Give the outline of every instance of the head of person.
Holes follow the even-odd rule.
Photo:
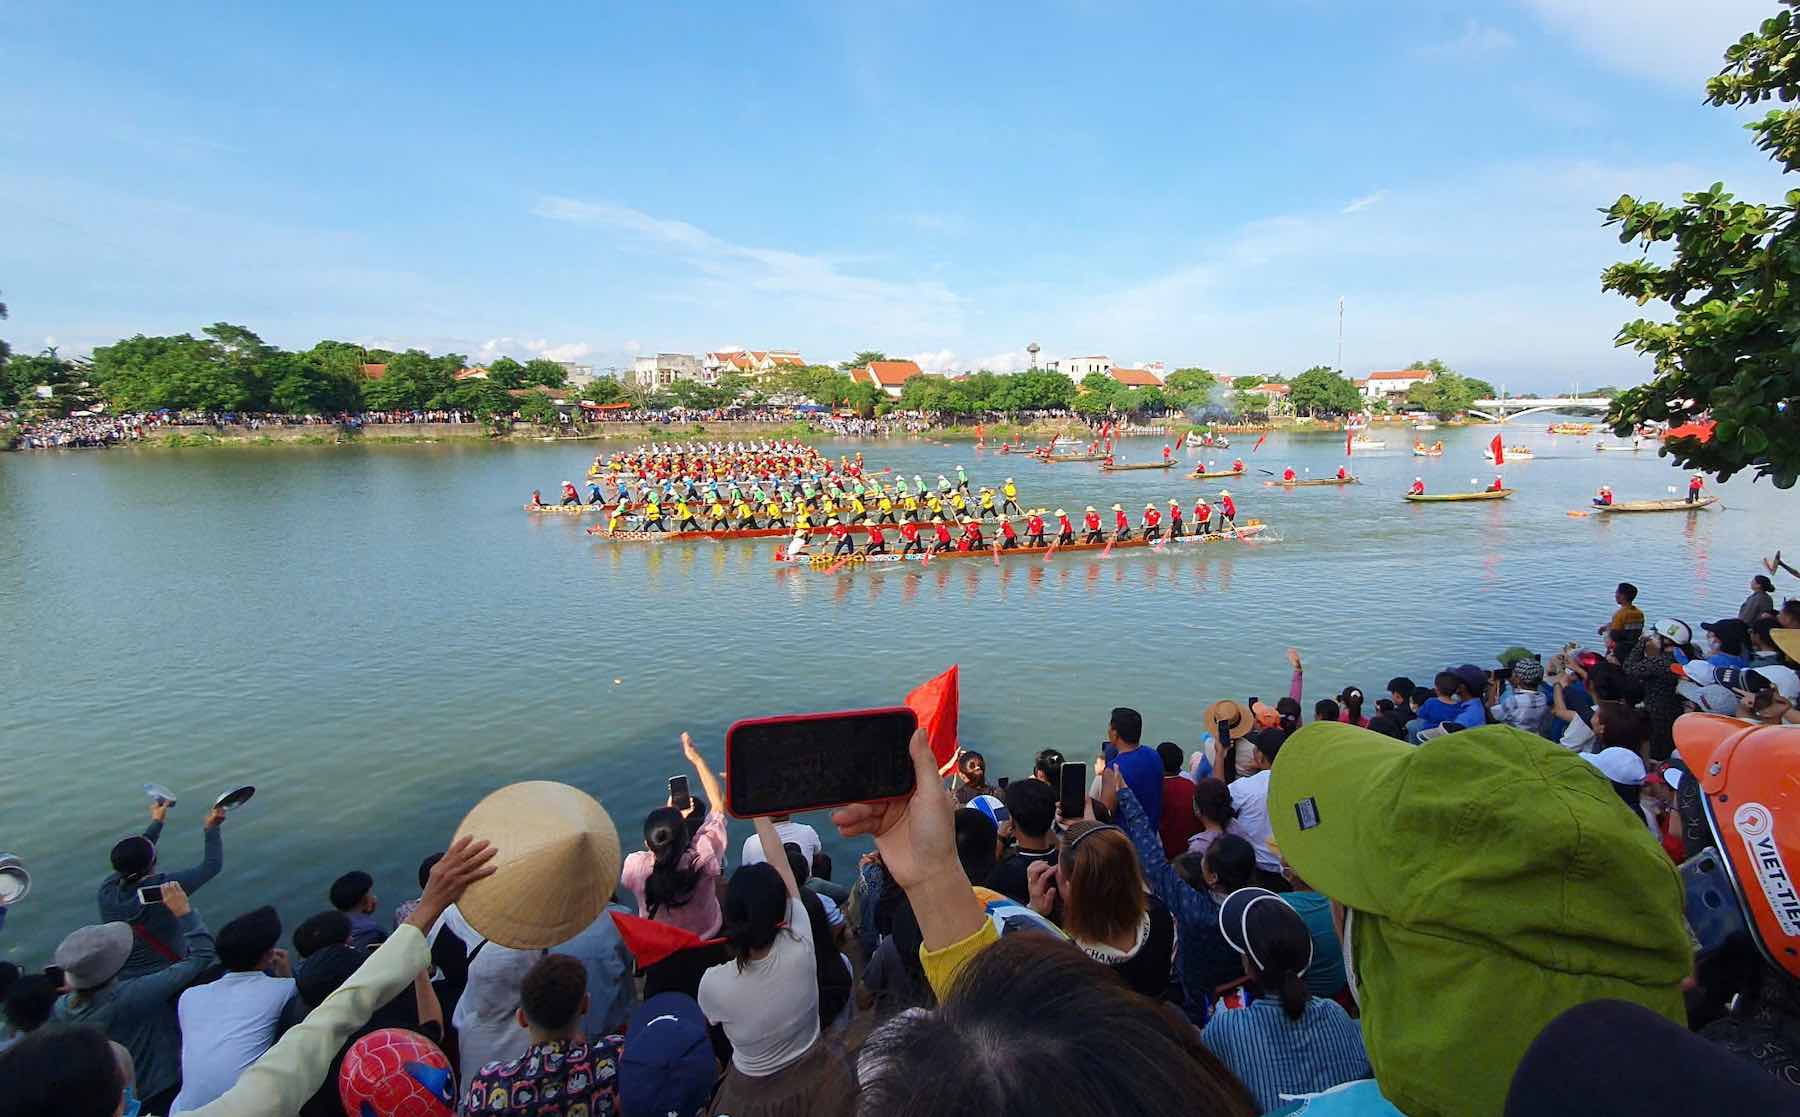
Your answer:
[[[1123,982],[1103,973],[1075,945],[1040,935],[1009,935],[979,953],[963,967],[936,1012],[899,1017],[869,1038],[861,1063],[870,1072],[863,1078],[856,1113],[865,1117],[952,1117],[1029,1112],[1055,1117],[1124,1112],[1149,1114],[1200,1113],[1222,1117],[1249,1117],[1257,1108],[1245,1089],[1199,1041],[1197,1030],[1169,1007],[1132,993]],[[983,1074],[945,1074],[944,1067],[967,1065],[971,1052],[981,1052]]]
[[[975,785],[981,785],[985,783],[986,768],[984,756],[978,752],[970,750],[962,753],[958,762],[959,769],[966,782]]]
[[[129,957],[135,938],[129,924],[120,921],[81,927],[64,938],[53,954],[54,965],[62,972],[66,986],[76,1000],[83,1000],[112,983]]]
[[[685,859],[692,843],[688,821],[679,809],[666,805],[649,812],[644,823],[644,847],[653,857],[653,867],[644,884],[645,906],[653,916],[658,909],[682,905],[690,899],[702,878],[698,868]]]
[[[1405,708],[1411,703],[1413,694],[1417,688],[1414,683],[1409,677],[1397,676],[1387,682],[1387,689],[1390,697],[1397,708]]]
[[[1771,579],[1767,575],[1759,574],[1752,577],[1751,586],[1752,592],[1772,594],[1775,588]]]
[[[1234,890],[1219,907],[1219,927],[1224,938],[1241,956],[1245,974],[1264,996],[1278,1000],[1288,1019],[1299,1021],[1310,999],[1302,977],[1311,964],[1313,942],[1311,934],[1298,912],[1274,893],[1258,886]]]
[[[215,940],[219,962],[230,972],[247,972],[261,970],[268,966],[279,943],[282,927],[279,916],[273,907],[266,905],[231,920],[220,928]]]
[[[1361,724],[1364,694],[1358,687],[1351,686],[1346,688],[1337,696],[1346,717],[1351,721]]]
[[[1034,779],[1010,783],[1003,793],[1004,802],[1011,819],[1016,836],[1039,846],[1047,838],[1054,824],[1058,792],[1044,781]]]
[[[718,1066],[708,1034],[708,1022],[693,997],[675,991],[652,995],[632,1013],[617,1068],[618,1111],[622,1117],[692,1117],[705,1111],[717,1080]]]
[[[1059,784],[1060,770],[1064,761],[1062,753],[1058,750],[1051,748],[1045,748],[1038,753],[1034,762],[1033,778],[1054,786]]]
[[[132,835],[117,842],[111,850],[110,859],[114,871],[120,875],[122,887],[129,888],[155,871],[157,863],[157,851],[155,843],[141,835]]]
[[[1119,707],[1112,710],[1109,718],[1108,735],[1108,742],[1120,748],[1135,748],[1142,737],[1142,718],[1139,712],[1131,708]]]
[[[1272,768],[1279,750],[1289,735],[1288,731],[1281,727],[1265,727],[1252,734],[1250,738],[1254,747],[1250,765],[1253,772]]]
[[[741,969],[750,961],[773,945],[788,912],[788,894],[779,872],[766,862],[741,866],[731,877],[726,890],[722,932],[729,952]]]
[[[1747,655],[1748,630],[1744,623],[1735,618],[1727,618],[1700,626],[1708,633],[1708,642],[1713,652],[1736,656]]]
[[[1459,698],[1464,684],[1455,672],[1450,670],[1439,671],[1434,677],[1433,688],[1436,696],[1447,701],[1454,701]]]
[[[1340,719],[1340,707],[1334,699],[1320,699],[1315,704],[1314,720],[1335,722]]]
[[[1620,582],[1617,587],[1615,593],[1615,600],[1618,605],[1625,606],[1633,604],[1639,593],[1638,588],[1633,584],[1626,582]]]
[[[1256,875],[1256,855],[1254,846],[1246,839],[1238,835],[1226,834],[1214,839],[1204,855],[1202,865],[1202,875],[1208,886],[1218,892],[1227,893],[1248,886]]]
[[[589,1006],[586,969],[582,962],[570,955],[551,953],[540,958],[524,976],[520,985],[520,1003],[515,1015],[519,1026],[529,1030],[535,1041],[574,1038],[580,1033],[581,1025]]]
[[[1299,727],[1302,717],[1302,708],[1297,700],[1289,696],[1284,696],[1277,700],[1275,707],[1278,717],[1278,725],[1285,733],[1290,733]]]
[[[1639,753],[1650,738],[1651,727],[1647,714],[1634,706],[1614,699],[1596,703],[1591,721],[1593,732],[1602,746],[1608,748],[1621,748],[1634,753]]]
[[[428,883],[431,870],[443,857],[445,852],[439,851],[425,857],[419,865],[417,877],[419,886],[422,891]]]
[[[1079,941],[1092,943],[1113,941],[1136,933],[1146,909],[1146,888],[1133,846],[1118,827],[1084,820],[1067,828],[1061,838],[1056,871],[1058,893],[1064,902],[1064,929]]]
[[[998,826],[992,818],[980,810],[963,806],[954,812],[954,832],[958,858],[969,881],[985,883],[998,861]]]
[[[308,958],[329,946],[349,944],[353,931],[350,919],[345,913],[335,910],[317,913],[306,919],[293,930],[292,943],[298,956],[303,959]]]
[[[1157,753],[1162,765],[1165,777],[1177,775],[1182,771],[1185,757],[1182,747],[1177,743],[1169,741],[1159,742],[1156,748]]]
[[[1780,653],[1774,639],[1773,632],[1776,627],[1776,619],[1773,615],[1765,614],[1754,621],[1749,627],[1749,640],[1752,651],[1758,653]]]
[[[373,891],[373,877],[360,869],[345,873],[335,880],[329,889],[329,899],[335,909],[346,914],[368,914],[375,911],[378,901]]]
[[[1789,599],[1783,603],[1778,614],[1778,627],[1790,629],[1800,629],[1800,599]]]
[[[1183,881],[1197,890],[1204,891],[1211,887],[1205,875],[1205,854],[1190,852],[1180,855],[1171,862],[1171,866]]]
[[[127,1080],[113,1046],[99,1029],[88,1026],[40,1029],[27,1036],[0,1056],[0,1117],[54,1114],[64,1117],[117,1117],[124,1112]]]
[[[1411,696],[1408,706],[1408,713],[1415,713],[1423,707],[1434,695],[1434,690],[1423,687],[1416,687]]]
[[[26,1034],[36,1030],[48,1022],[61,991],[59,982],[46,974],[23,974],[15,981],[6,993],[3,1012],[8,1026],[15,1034]]]
[[[1222,779],[1208,778],[1196,782],[1192,803],[1195,816],[1209,826],[1225,829],[1237,818],[1237,812],[1230,795],[1229,787]]]

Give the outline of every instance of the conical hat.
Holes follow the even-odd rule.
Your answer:
[[[595,799],[574,787],[550,781],[527,781],[503,787],[480,801],[463,820],[455,834],[490,841],[496,849],[495,874],[468,887],[457,906],[470,925],[488,939],[515,949],[547,948],[568,941],[595,921],[619,883],[621,863],[619,837],[610,816]]]

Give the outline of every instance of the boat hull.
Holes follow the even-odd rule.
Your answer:
[[[1106,472],[1113,472],[1143,470],[1160,470],[1173,468],[1177,463],[1172,460],[1165,462],[1139,463],[1107,465],[1103,465],[1102,469]]]
[[[1466,492],[1438,494],[1405,494],[1404,498],[1407,502],[1418,503],[1437,503],[1502,500],[1511,496],[1516,490],[1508,488],[1496,491]]]
[[[1054,547],[1020,547],[996,552],[991,545],[968,551],[942,551],[930,557],[932,562],[948,559],[992,559],[996,553],[1001,557],[1044,556],[1095,552],[1149,550],[1166,553],[1171,547],[1188,545],[1255,540],[1267,533],[1267,524],[1248,523],[1234,535],[1230,533],[1212,533],[1202,536],[1187,536],[1150,543],[1140,537],[1116,543],[1075,543]],[[829,554],[813,554],[773,559],[776,565],[803,567],[829,567],[848,562],[855,565],[883,565],[925,562],[926,555],[884,555],[833,556]]]
[[[1597,513],[1610,514],[1626,514],[1666,512],[1698,511],[1709,507],[1717,502],[1717,498],[1709,496],[1691,503],[1681,499],[1625,502],[1615,504],[1608,506],[1595,506],[1593,510]]]
[[[1338,486],[1361,483],[1356,476],[1342,479],[1335,478],[1311,479],[1288,481],[1265,481],[1263,486],[1268,487],[1296,488],[1301,487]]]
[[[1235,470],[1233,471],[1214,471],[1210,472],[1200,471],[1193,472],[1186,475],[1187,479],[1222,479],[1243,476],[1246,470]]]

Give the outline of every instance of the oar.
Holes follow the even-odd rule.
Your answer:
[[[1259,472],[1271,477],[1276,476],[1275,471],[1258,468],[1258,472]]]

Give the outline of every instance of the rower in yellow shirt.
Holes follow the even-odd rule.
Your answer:
[[[766,506],[767,520],[765,527],[771,528],[784,526],[785,520],[783,507],[777,497],[771,495]]]
[[[612,509],[609,513],[605,530],[609,534],[615,534],[622,529],[625,518],[629,510],[629,503],[621,499]]]
[[[992,488],[984,486],[980,489],[979,498],[979,505],[982,518],[997,518],[995,502],[995,494]]]
[[[908,521],[916,521],[920,505],[918,495],[907,491],[902,498],[901,504],[905,517]]]
[[[926,511],[933,520],[937,519],[943,514],[942,502],[936,492],[932,492],[927,495],[925,502]]]
[[[853,494],[850,499],[851,523],[860,523],[866,516],[866,506],[861,496]]]
[[[723,530],[727,527],[725,508],[716,495],[707,508],[707,514],[712,526],[712,530]]]
[[[883,492],[880,496],[877,507],[878,511],[877,522],[895,523],[893,500],[887,493]]]
[[[676,531],[700,531],[700,526],[693,513],[685,497],[677,500],[675,505]]]
[[[1020,514],[1021,511],[1016,499],[1018,494],[1016,486],[1010,477],[1005,479],[1001,491],[1003,499],[1002,510],[1008,514]]]
[[[811,514],[807,505],[802,501],[795,510],[794,525],[796,532],[803,533],[809,533],[811,529]]]
[[[647,496],[644,506],[643,517],[644,523],[642,528],[646,531],[667,531],[666,526],[663,522],[663,516],[658,498],[653,491]]]
[[[950,496],[950,505],[959,520],[965,516],[968,502],[961,489],[953,489]]]
[[[745,497],[741,493],[734,508],[735,517],[738,529],[754,529],[757,525],[753,510]]]

